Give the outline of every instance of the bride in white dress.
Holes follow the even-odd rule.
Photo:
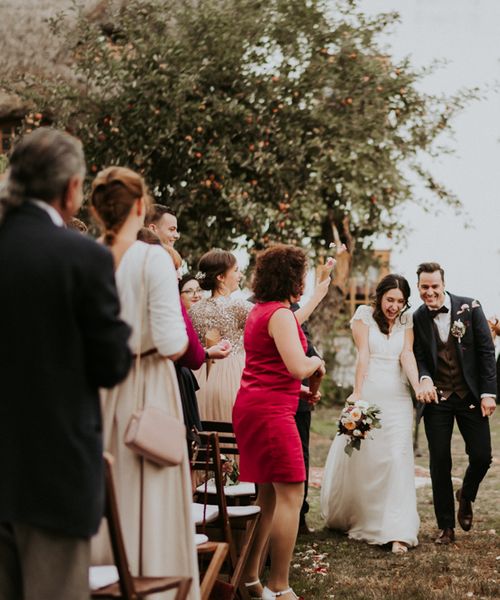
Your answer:
[[[377,285],[375,306],[359,306],[351,322],[352,331],[358,354],[353,393],[348,401],[361,400],[380,406],[381,429],[374,429],[361,444],[361,449],[349,456],[343,451],[347,438],[343,435],[335,437],[327,459],[321,493],[321,511],[328,527],[346,532],[350,538],[380,545],[391,543],[393,553],[404,553],[409,547],[418,545],[419,516],[417,512],[412,441],[413,409],[408,384],[408,379],[419,398],[421,394],[417,368],[413,352],[413,330],[412,315],[406,312],[410,290],[408,282],[402,276],[390,274]]]

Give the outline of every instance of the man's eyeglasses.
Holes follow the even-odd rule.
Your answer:
[[[181,291],[180,293],[190,295],[188,296],[200,295],[202,291],[201,288],[196,288],[194,289],[190,289]]]

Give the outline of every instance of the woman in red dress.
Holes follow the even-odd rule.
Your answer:
[[[297,535],[305,474],[301,442],[294,418],[297,408],[302,379],[307,378],[317,371],[324,375],[324,363],[319,357],[307,357],[305,353],[307,345],[304,335],[290,305],[299,300],[304,288],[307,260],[304,251],[294,246],[276,245],[262,252],[257,258],[253,288],[257,303],[248,315],[244,336],[246,359],[240,387],[233,410],[233,424],[240,452],[240,480],[259,483],[257,504],[262,508],[258,531],[245,573],[252,596],[268,600],[279,597],[283,600],[292,600],[297,597],[288,585],[289,568]],[[263,588],[258,579],[258,570],[268,538],[271,543],[271,565],[268,586]]]

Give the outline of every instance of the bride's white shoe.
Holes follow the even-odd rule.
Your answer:
[[[287,594],[292,593],[291,600],[299,600],[299,598],[294,592],[292,588],[288,588],[285,590],[277,592],[272,591],[266,586],[263,591],[262,596],[262,600],[273,600],[274,598],[278,598]]]
[[[392,544],[392,553],[397,554],[403,554],[407,552],[408,552],[408,548],[406,544],[402,543],[403,542],[394,541]]]

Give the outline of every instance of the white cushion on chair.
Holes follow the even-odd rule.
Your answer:
[[[209,480],[206,486],[206,493],[209,494],[216,494],[216,487],[214,482],[212,478],[211,480]],[[196,491],[200,493],[205,493],[205,483],[203,483],[196,488]]]
[[[105,565],[103,566],[91,566],[89,569],[89,586],[91,590],[96,590],[110,585],[119,581],[119,577],[117,567],[114,565]]]
[[[208,536],[207,536],[203,534],[195,534],[195,545],[198,546],[204,544],[209,540]]]
[[[244,482],[235,485],[229,486],[225,486],[224,491],[226,496],[230,497],[241,496],[249,496],[257,494],[256,493],[255,483]]]
[[[227,509],[228,515],[231,519],[231,517],[240,517],[251,516],[260,513],[260,507],[255,505],[249,505],[247,506],[228,506]]]
[[[225,496],[229,497],[248,496],[255,495],[256,491],[255,484],[247,482],[242,482],[236,485],[224,486],[224,492]],[[208,481],[206,493],[209,494],[216,494],[216,488],[215,483],[212,479]],[[198,493],[205,493],[205,484],[202,484],[196,488]]]
[[[192,520],[195,525],[201,525],[203,522],[204,504],[198,503],[192,503]],[[219,516],[219,511],[218,506],[214,505],[206,505],[206,516],[205,521],[208,523],[215,520]]]

